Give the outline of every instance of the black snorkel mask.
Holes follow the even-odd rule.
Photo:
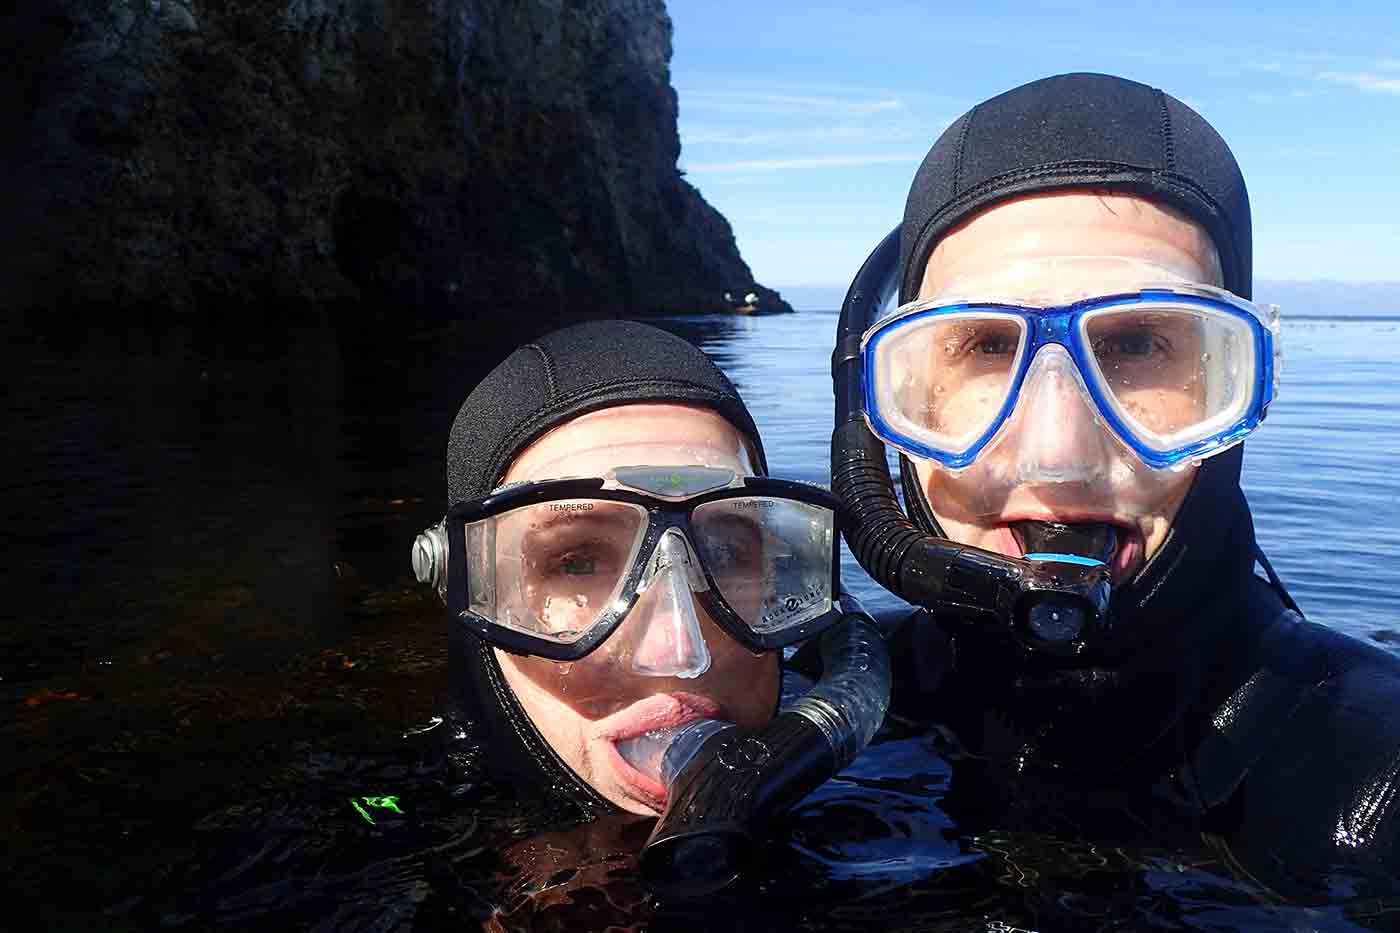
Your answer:
[[[1020,559],[954,542],[942,536],[907,458],[902,462],[905,498],[927,532],[910,520],[900,506],[886,459],[886,445],[867,426],[861,339],[875,316],[896,291],[900,254],[898,227],[881,241],[857,273],[842,304],[832,362],[836,422],[832,438],[832,491],[842,501],[849,516],[845,534],[852,553],[870,576],[897,596],[934,613],[941,622],[1005,641],[1026,661],[1054,667],[1087,667],[1111,651],[1116,626],[1110,609],[1111,579],[1108,563],[1115,549],[1115,532],[1109,525],[1070,525],[1048,522],[1021,522],[1015,529],[1027,556]]]

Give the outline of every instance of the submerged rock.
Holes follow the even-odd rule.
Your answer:
[[[677,98],[669,83],[671,24],[661,0],[351,0],[35,0],[6,15],[0,46],[13,74],[0,108],[5,126],[0,204],[7,218],[1,284],[16,321],[53,321],[50,312],[111,317],[120,327],[233,319],[242,327],[308,314],[337,321],[402,326],[462,320],[505,334],[584,317],[729,310],[723,292],[753,282],[726,221],[678,174]],[[766,306],[787,307],[775,293],[754,285]]]

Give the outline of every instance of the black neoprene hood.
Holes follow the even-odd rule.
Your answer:
[[[515,456],[546,431],[584,413],[621,404],[647,402],[698,404],[718,411],[749,440],[757,457],[759,473],[767,474],[766,462],[757,428],[733,385],[704,353],[679,337],[644,324],[625,321],[600,321],[563,328],[519,348],[482,380],[465,400],[454,421],[447,450],[448,507],[481,495],[495,487]]]
[[[900,303],[916,297],[927,261],[938,241],[955,225],[998,203],[1022,195],[1074,189],[1095,189],[1142,195],[1180,210],[1205,228],[1219,252],[1226,289],[1244,298],[1252,297],[1252,248],[1249,197],[1239,168],[1225,141],[1198,113],[1159,89],[1110,75],[1077,73],[1046,78],[1015,88],[976,106],[947,128],[926,156],[911,184],[901,230]]]
[[[695,404],[716,410],[750,442],[760,475],[768,472],[758,429],[734,386],[703,352],[681,338],[647,325],[622,320],[584,323],[556,331],[518,349],[473,388],[454,419],[447,451],[448,508],[494,490],[515,457],[539,436],[577,416],[612,406],[647,402]],[[492,767],[509,775],[524,789],[592,811],[614,809],[582,777],[574,773],[544,738],[510,687],[492,648],[454,621],[449,624],[449,669],[452,704],[483,727]]]

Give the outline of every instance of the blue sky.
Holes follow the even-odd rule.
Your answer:
[[[1283,0],[1222,11],[1220,2],[959,4],[899,2],[817,3],[669,0],[674,25],[672,81],[680,97],[681,166],[689,179],[731,222],[744,257],[765,285],[845,284],[873,244],[899,220],[909,179],[941,130],[975,103],[1029,80],[1066,71],[1107,71],[1160,87],[1199,111],[1231,144],[1249,185],[1254,216],[1256,276],[1267,279],[1400,280],[1400,7],[1394,0],[1322,4]]]

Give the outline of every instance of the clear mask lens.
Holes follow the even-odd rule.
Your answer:
[[[930,446],[957,456],[969,450],[992,426],[1005,405],[1026,344],[1026,325],[1019,316],[990,312],[929,316],[888,334],[879,344],[876,353],[875,407],[896,432],[919,439]]]
[[[1258,367],[1253,331],[1245,319],[1203,306],[1155,304],[1115,306],[1090,312],[1080,319],[1081,334],[1092,364],[1086,378],[1093,379],[1126,429],[1141,446],[1166,453],[1224,431],[1243,417],[1252,400],[1253,379]]]
[[[583,639],[598,623],[603,612],[619,598],[627,574],[635,560],[647,527],[647,511],[639,505],[603,500],[578,499],[549,502],[518,508],[466,526],[470,610],[516,632],[569,645]]]
[[[754,496],[719,500],[697,506],[690,522],[704,563],[726,603],[754,633],[769,634],[800,625],[829,611],[833,603],[831,558],[835,533],[834,515],[829,509],[791,500]]]

